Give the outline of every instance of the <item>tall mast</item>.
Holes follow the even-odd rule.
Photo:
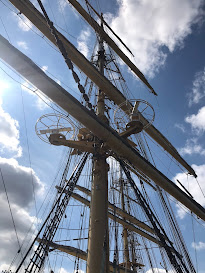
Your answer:
[[[87,260],[87,273],[94,273],[98,272],[107,273],[109,264],[109,246],[108,219],[108,165],[106,161],[106,157],[102,150],[102,143],[96,138],[95,146],[96,152],[93,156],[93,180],[91,196],[90,222],[89,227],[88,253]],[[102,120],[108,122],[105,113],[105,108],[104,95],[103,91],[99,89],[97,99],[97,116]],[[99,42],[98,61],[98,65],[100,73],[104,76],[104,70],[105,56],[104,51],[103,40],[101,36]]]
[[[126,227],[123,227],[123,239],[124,249],[124,253],[125,267],[128,269],[130,269],[130,260],[129,255],[128,238],[128,231]],[[125,211],[126,211],[125,207],[124,196],[124,181],[122,175],[122,169],[120,165],[120,184],[121,198],[122,210]],[[125,221],[125,218],[124,219]]]

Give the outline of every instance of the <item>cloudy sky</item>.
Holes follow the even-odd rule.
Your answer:
[[[169,139],[197,173],[199,186],[194,178],[189,177],[176,168],[170,173],[165,173],[174,181],[178,180],[187,188],[201,205],[205,206],[205,198],[201,191],[205,192],[205,97],[205,43],[204,0],[117,0],[94,1],[90,1],[99,12],[103,12],[108,23],[133,52],[134,58],[122,47],[123,50],[146,76],[158,95],[154,97],[127,69],[121,62],[120,66],[134,98],[146,99],[155,107],[156,117],[154,125]],[[0,59],[0,165],[1,169],[0,196],[0,236],[1,240],[0,253],[0,268],[4,268],[10,264],[18,249],[18,243],[22,241],[27,233],[32,233],[36,227],[36,214],[42,202],[46,191],[51,185],[64,152],[63,147],[54,147],[43,142],[35,135],[35,124],[38,118],[46,113],[52,112],[48,105],[44,103],[41,92],[37,90],[38,96],[34,94],[35,88],[23,79],[8,67]],[[74,96],[79,99],[80,95],[72,78],[60,54],[32,24],[10,4],[9,0],[1,0],[0,5],[0,34],[7,39],[16,47],[29,57],[40,67]],[[66,0],[44,0],[45,7],[51,19],[59,30],[89,59],[96,35],[70,6]],[[193,260],[195,262],[195,249],[198,257],[198,273],[205,273],[205,239],[204,226],[194,221],[194,227],[196,235],[195,242],[190,231],[192,227],[191,219],[181,206],[174,206],[175,211]],[[12,220],[12,216],[16,227],[16,233]],[[31,0],[37,6],[37,0]],[[7,197],[10,203],[9,209]]]

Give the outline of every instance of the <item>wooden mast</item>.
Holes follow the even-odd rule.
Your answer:
[[[125,264],[124,264],[126,268],[130,269],[130,260],[129,255],[128,238],[128,231],[126,227],[123,227],[123,236],[124,252],[124,256]],[[125,209],[124,190],[124,181],[122,175],[122,169],[120,165],[120,180],[119,178],[120,184],[121,199],[121,203],[122,209],[123,211],[127,211]],[[122,219],[125,220],[125,218]]]
[[[96,150],[93,155],[93,181],[91,195],[90,219],[89,228],[88,250],[87,261],[87,273],[97,273],[95,272],[105,273],[109,272],[109,244],[108,221],[108,174],[109,166],[106,161],[105,152],[102,152],[102,143],[96,138],[95,146]],[[99,89],[97,99],[97,109],[96,113],[99,118],[106,123],[108,123],[107,119],[105,115],[105,108],[104,95],[103,91]],[[98,60],[98,65],[100,73],[104,75],[105,54],[104,52],[103,40],[101,36],[99,41]],[[103,27],[102,23],[100,27]]]

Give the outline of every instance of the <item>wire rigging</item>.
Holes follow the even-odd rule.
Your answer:
[[[7,30],[1,17],[0,15],[0,19],[2,24],[7,36],[10,43],[11,43],[11,40]]]
[[[33,195],[34,202],[35,208],[36,218],[38,217],[37,210],[36,196],[34,182],[34,176],[32,168],[31,160],[30,149],[28,138],[27,122],[26,121],[25,109],[23,95],[22,86],[21,89],[21,99],[23,112],[24,122],[25,129],[26,135],[26,141],[28,153],[28,157],[30,169],[31,182]]]
[[[43,99],[42,96],[39,95],[37,91],[39,90],[36,88],[34,89],[36,90],[34,90],[27,86],[23,84],[19,81],[14,78],[9,74],[1,67],[0,68],[8,77],[9,77],[14,81],[16,82],[25,88],[31,91],[37,95],[46,105],[52,109],[53,109],[54,112],[57,112],[63,116],[66,116],[66,118],[68,114],[63,112],[62,113],[63,109],[58,106],[58,105],[54,103],[49,99],[48,100],[58,108],[59,110],[56,109],[50,104],[46,101],[47,99],[47,96],[46,99]],[[19,74],[14,71],[15,74],[19,76]],[[10,68],[9,66],[6,67]]]
[[[196,268],[196,272],[198,273],[198,260],[196,248],[196,237],[195,232],[193,219],[192,215],[192,211],[191,213],[191,217],[192,227],[193,236],[194,244],[195,254]]]
[[[21,247],[19,239],[17,232],[16,225],[14,219],[13,213],[12,212],[11,205],[9,199],[7,190],[3,174],[2,169],[0,166],[1,177],[5,193],[9,209],[12,221],[13,227],[15,232],[16,238],[18,245],[19,249],[18,252],[21,252]]]
[[[205,193],[204,193],[200,184],[197,178],[195,178],[199,187],[202,194],[205,199]]]

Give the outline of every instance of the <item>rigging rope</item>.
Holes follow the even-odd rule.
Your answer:
[[[194,224],[192,215],[192,211],[191,213],[191,218],[192,226],[193,236],[194,244],[195,254],[196,266],[196,270],[198,273],[198,261],[196,249],[196,239],[195,235]]]
[[[81,92],[86,103],[89,109],[94,112],[92,104],[89,101],[89,99],[85,91],[84,87],[80,84],[80,80],[77,74],[74,70],[73,64],[72,63],[65,48],[63,43],[59,38],[57,32],[54,27],[53,22],[51,22],[43,5],[41,1],[42,0],[37,0],[42,11],[44,15],[51,32],[51,34],[55,37],[56,43],[61,53],[64,58],[65,62],[66,63],[68,68],[72,71],[72,75],[74,79],[78,86],[79,91]]]
[[[16,271],[16,273],[18,273],[21,267],[29,253],[33,247],[44,227],[46,226],[44,233],[43,239],[47,239],[52,240],[54,236],[69,201],[71,195],[75,187],[81,173],[85,164],[89,154],[85,153],[76,167],[73,172],[69,180],[65,185],[62,190],[61,193],[56,201],[55,201],[51,210],[39,231],[38,232],[29,248],[23,259],[18,267]],[[27,268],[27,272],[31,272],[35,264],[35,266],[40,270],[43,265],[44,260],[47,255],[49,246],[49,242],[47,241],[43,242],[43,240],[42,240],[38,247],[34,252],[34,255],[29,264]],[[67,189],[68,193],[66,195],[65,192]],[[39,264],[34,263],[39,261]],[[52,217],[53,215],[54,213],[54,217]]]
[[[9,208],[9,210],[10,212],[13,225],[16,236],[17,241],[19,249],[18,252],[21,252],[21,247],[17,232],[17,231],[14,219],[12,211],[11,206],[8,195],[5,182],[4,179],[1,167],[0,168],[1,176],[4,189],[6,196],[7,201]]]
[[[25,111],[23,95],[22,86],[21,87],[21,97],[23,113],[24,121],[26,140],[27,147],[28,153],[28,157],[30,169],[31,182],[32,186],[33,195],[35,208],[36,218],[38,217],[37,208],[36,199],[34,183],[34,175],[32,170],[31,159],[29,143],[28,138],[28,134],[26,118]]]
[[[188,273],[189,273],[189,271],[183,261],[182,258],[172,245],[165,232],[165,231],[155,216],[152,212],[148,204],[136,185],[133,180],[128,169],[127,170],[122,160],[118,158],[118,160],[123,169],[124,172],[127,177],[129,182],[133,189],[135,193],[137,198],[139,201],[145,212],[152,224],[153,228],[154,228],[157,235],[161,242],[161,243],[165,250],[168,256],[171,263],[177,272],[178,273],[183,273],[182,269],[183,270],[184,270]],[[180,262],[180,265],[177,260],[177,258]],[[195,270],[191,272],[196,272]],[[170,246],[168,244],[169,242]]]
[[[200,184],[197,178],[195,178],[199,187],[202,194],[205,199],[205,194],[202,189]]]
[[[2,24],[7,36],[8,36],[8,39],[11,44],[11,40],[8,34],[8,32],[5,26],[1,17],[0,15],[0,19],[2,23]]]
[[[190,269],[191,270],[195,270],[193,265],[186,247],[181,234],[180,231],[179,227],[174,216],[174,215],[169,202],[168,205],[165,199],[165,195],[167,198],[167,194],[158,186],[156,186],[158,190],[157,192],[159,197],[160,197],[160,201],[170,224],[170,226],[169,224],[170,230],[173,235],[173,239],[176,243],[178,246],[178,247],[183,253],[186,258],[187,263]],[[143,135],[147,146],[154,165],[156,168],[156,165],[149,146],[144,133]],[[170,161],[173,162],[173,161],[174,160]],[[168,171],[171,173],[169,170]],[[169,204],[169,209],[168,207]]]
[[[47,192],[47,193],[37,213],[38,214],[39,214],[49,194],[51,189],[53,186],[60,171],[60,167],[59,165],[59,169],[49,189]],[[35,223],[35,220],[34,220],[31,225],[27,232],[26,233],[26,234],[21,244],[21,249],[25,243],[28,236]],[[9,273],[10,271],[10,270],[16,260],[18,256],[19,252],[17,252],[10,265],[8,269]],[[45,211],[41,214],[44,215],[45,215]],[[28,241],[27,246],[29,243]],[[23,247],[26,248],[26,246]]]

